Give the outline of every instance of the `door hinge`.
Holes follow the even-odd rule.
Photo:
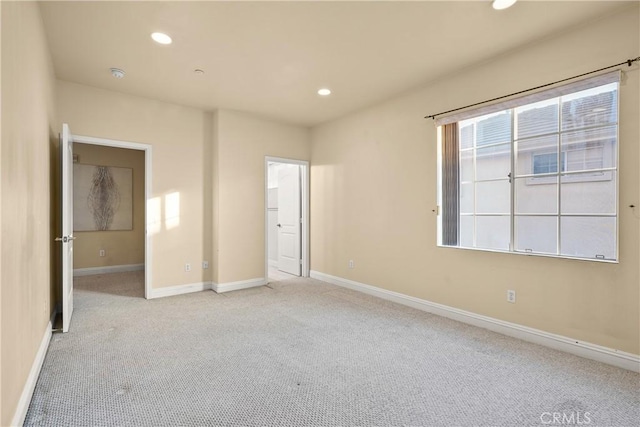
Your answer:
[[[303,220],[304,219],[300,218],[300,224],[302,224]]]
[[[300,265],[301,264],[303,263],[301,258],[299,261]]]

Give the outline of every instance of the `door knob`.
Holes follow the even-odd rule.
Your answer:
[[[281,224],[277,224],[277,227],[280,227],[278,228],[282,227]]]

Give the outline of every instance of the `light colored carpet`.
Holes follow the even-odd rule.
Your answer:
[[[297,276],[278,270],[278,268],[274,266],[269,266],[268,271],[268,272],[269,281],[279,281],[292,279],[297,277]]]
[[[54,334],[26,419],[27,426],[392,426],[525,426],[554,425],[551,414],[557,413],[592,426],[637,426],[640,418],[640,375],[541,347],[314,280],[297,278],[262,287],[219,295],[211,291],[146,301],[142,297],[142,272],[78,278],[75,311],[69,334]]]

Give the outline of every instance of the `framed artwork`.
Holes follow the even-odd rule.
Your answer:
[[[133,230],[133,178],[132,169],[119,167],[81,164],[75,163],[74,168],[74,192],[73,196],[74,202],[74,231],[98,231]]]

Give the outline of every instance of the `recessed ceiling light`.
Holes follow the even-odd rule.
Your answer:
[[[124,77],[125,75],[125,71],[117,68],[110,68],[110,71],[113,77],[120,79]]]
[[[326,88],[321,88],[323,89],[319,89],[317,93],[322,96],[327,96],[331,94],[331,90],[330,90]]]
[[[158,32],[155,32],[151,34],[151,38],[158,43],[167,45],[172,43],[172,41],[171,37],[166,34]]]
[[[499,10],[507,9],[508,8],[515,4],[517,0],[494,0],[492,5],[494,9]]]

